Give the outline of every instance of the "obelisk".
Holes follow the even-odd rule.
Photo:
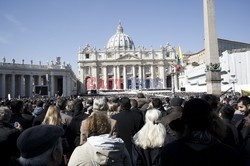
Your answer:
[[[204,25],[205,45],[206,66],[206,73],[207,93],[209,94],[220,95],[221,93],[221,71],[219,59],[218,43],[216,29],[215,13],[214,6],[214,0],[203,0],[204,10]]]

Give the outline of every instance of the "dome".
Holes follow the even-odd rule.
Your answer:
[[[123,33],[123,28],[120,22],[117,28],[116,34],[113,35],[109,40],[107,44],[107,49],[126,50],[134,50],[135,48],[133,41],[129,36]]]

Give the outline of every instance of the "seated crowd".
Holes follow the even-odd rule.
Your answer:
[[[87,96],[72,98],[42,98],[2,100],[0,104],[0,165],[29,166],[52,166],[105,165],[148,166],[161,166],[165,165],[176,166],[197,166],[204,165],[209,166],[218,165],[233,166],[250,166],[250,98],[246,96],[228,96],[222,99],[213,95],[205,94],[200,96],[178,97],[165,97],[145,96],[141,93],[136,96]]]

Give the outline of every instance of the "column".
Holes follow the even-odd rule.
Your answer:
[[[123,82],[124,90],[128,89],[127,88],[127,78],[126,65],[124,65],[123,68],[123,79],[124,81]]]
[[[98,79],[98,75],[99,75],[97,66],[93,66],[92,69],[92,73],[93,79],[92,77],[93,83],[93,87],[92,85],[93,89],[97,89]]]
[[[120,72],[120,66],[115,67],[117,68],[117,73],[116,71],[117,75],[117,89],[121,90],[119,89],[121,89],[121,85]]]
[[[145,89],[146,85],[145,71],[145,66],[143,64],[142,69],[142,78],[143,82],[142,89]]]
[[[64,75],[63,78],[63,95],[64,97],[67,96],[67,91],[66,93],[67,89],[67,76]]]
[[[7,97],[5,96],[6,92],[6,75],[4,74],[2,74],[2,85],[1,83],[2,87],[2,90],[1,88],[2,94],[1,93],[2,97],[3,98]]]
[[[166,77],[165,70],[164,66],[159,66],[160,77],[161,81],[160,79],[160,84],[162,84],[161,88],[162,86],[162,89],[166,89]]]
[[[38,75],[38,84],[36,85],[41,85],[41,75]]]
[[[114,84],[113,89],[117,90],[117,85],[118,87],[117,80],[117,73],[116,66],[113,66],[114,75],[114,79],[113,84],[113,86]]]
[[[29,86],[28,84],[29,88],[29,96],[32,97],[33,95],[33,86],[32,81],[33,75],[30,75],[29,78]]]
[[[21,97],[25,96],[25,82],[24,75],[21,75],[20,78],[20,95]]]
[[[143,85],[142,71],[142,67],[143,66],[139,65],[138,72],[139,72],[138,77],[139,77],[137,83],[138,81],[139,89],[142,89]]]
[[[132,85],[131,89],[136,89],[136,76],[135,69],[135,65],[133,65],[132,68],[132,74],[133,74],[132,78],[131,82],[132,80]]]
[[[154,65],[151,65],[151,71],[150,69],[151,73],[151,79],[150,84],[151,86],[150,87],[151,89],[155,89],[155,76],[154,69]]]
[[[104,89],[105,89],[109,88],[107,86],[107,66],[103,66],[103,77],[104,85]]]
[[[11,81],[11,98],[15,98],[15,74],[12,74]]]
[[[50,85],[51,87],[51,97],[54,97],[55,95],[55,89],[54,85],[55,83],[54,82],[55,78],[54,80],[54,75],[51,75]]]

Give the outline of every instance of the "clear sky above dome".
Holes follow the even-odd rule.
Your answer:
[[[203,0],[103,0],[21,0],[0,0],[0,62],[4,56],[9,63],[14,57],[19,64],[24,58],[26,64],[33,60],[34,64],[38,64],[40,59],[44,65],[48,61],[55,60],[57,56],[61,56],[63,61],[71,64],[75,73],[77,70],[77,53],[79,47],[88,44],[97,48],[103,49],[106,45],[111,36],[115,34],[120,19],[125,33],[133,39],[135,46],[143,45],[147,48],[159,49],[161,45],[168,43],[176,47],[180,45],[184,53],[188,51],[197,52],[204,48],[203,19]],[[218,37],[225,39],[250,43],[250,19],[249,0],[215,0],[216,20]]]

